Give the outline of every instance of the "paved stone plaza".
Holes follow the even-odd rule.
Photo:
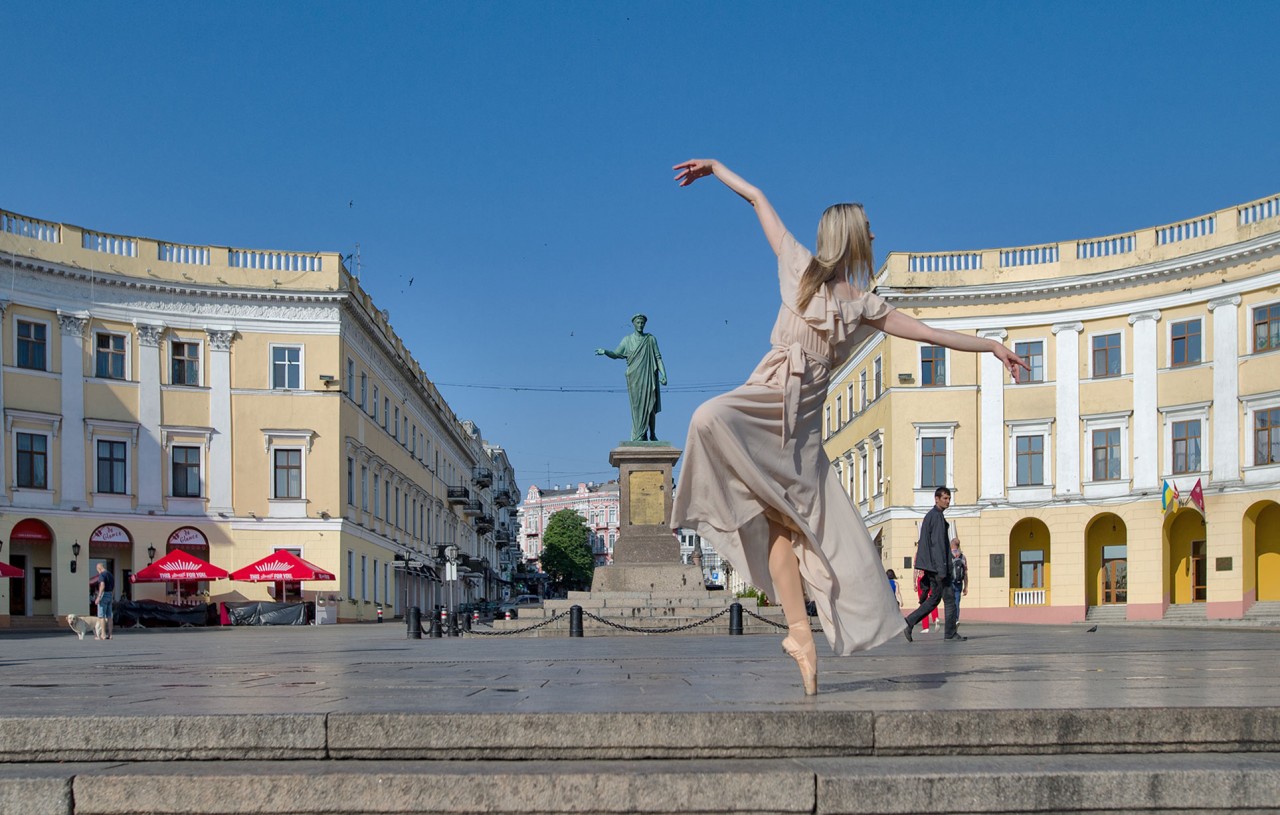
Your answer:
[[[929,634],[847,658],[823,656],[818,697],[804,698],[793,666],[772,636],[406,639],[404,625],[120,631],[112,642],[79,641],[69,632],[1,633],[0,812],[59,813],[652,812],[794,811],[798,812],[1171,811],[1274,811],[1280,795],[1280,631],[1126,625],[1087,628],[965,624],[970,641],[951,645]]]

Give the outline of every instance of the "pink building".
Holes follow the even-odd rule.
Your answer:
[[[613,552],[619,533],[620,489],[616,480],[605,483],[579,482],[576,487],[541,489],[535,485],[529,487],[524,500],[518,511],[521,549],[526,560],[539,561],[542,553],[542,534],[551,515],[563,509],[572,509],[585,519],[591,532],[590,543],[595,556],[595,566],[604,566],[612,562]]]

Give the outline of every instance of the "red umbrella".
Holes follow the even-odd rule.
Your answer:
[[[25,571],[0,560],[0,578],[25,578]]]
[[[131,582],[167,582],[204,581],[227,578],[228,572],[203,560],[199,557],[187,551],[175,549],[153,563],[130,576]]]
[[[313,580],[336,580],[335,575],[287,551],[282,550],[274,552],[258,561],[235,571],[230,574],[230,579],[251,582],[297,582]]]

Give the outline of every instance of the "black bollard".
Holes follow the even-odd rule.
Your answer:
[[[472,621],[472,615],[464,613],[461,616],[462,626],[462,630],[468,633],[471,631]]]
[[[735,602],[729,606],[729,635],[743,635],[743,608],[741,603]]]
[[[569,611],[569,636],[579,638],[583,637],[583,608],[579,605],[572,605]]]
[[[457,637],[461,635],[461,631],[458,619],[458,611],[453,611],[449,613],[448,624],[449,631],[448,636],[453,637]]]
[[[406,610],[407,630],[408,628],[407,638],[422,639],[420,609],[414,605]]]
[[[428,637],[433,638],[442,638],[442,629],[440,619],[433,614],[430,620]]]

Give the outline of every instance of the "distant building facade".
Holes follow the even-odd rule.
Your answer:
[[[1069,622],[1098,616],[1145,620],[1168,618],[1241,618],[1258,602],[1280,601],[1280,210],[1280,195],[1166,225],[1094,238],[1003,249],[890,255],[876,276],[877,291],[895,306],[934,325],[997,340],[1023,355],[1032,367],[1014,382],[992,355],[965,354],[882,335],[871,336],[832,377],[824,408],[823,441],[840,483],[858,506],[881,548],[882,565],[909,579],[919,524],[939,485],[954,489],[950,518],[968,556],[970,586],[963,613],[969,619]],[[1180,496],[1164,511],[1165,485]]]
[[[612,563],[613,553],[619,534],[620,490],[617,480],[605,483],[579,482],[575,487],[542,489],[535,485],[530,486],[518,511],[521,550],[527,561],[540,561],[543,548],[542,536],[548,519],[556,512],[565,509],[574,510],[586,520],[590,533],[590,543],[597,568]]]

